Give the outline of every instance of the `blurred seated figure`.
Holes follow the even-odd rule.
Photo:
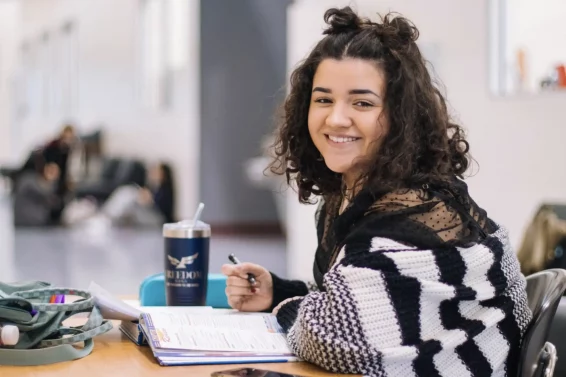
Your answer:
[[[53,163],[58,166],[60,172],[58,180],[56,184],[56,192],[59,197],[63,199],[69,191],[70,187],[70,183],[68,173],[69,157],[78,140],[74,126],[67,124],[62,129],[56,137],[44,143],[31,151],[22,165],[18,167],[4,167],[0,169],[0,174],[4,175],[12,180],[14,189],[18,186],[18,181],[20,177],[28,173],[34,173],[48,163]]]
[[[54,163],[59,167],[60,173],[57,185],[57,194],[62,197],[67,194],[69,190],[68,167],[69,156],[71,152],[71,150],[77,139],[74,126],[69,124],[64,126],[58,136],[54,139],[48,142],[42,149],[42,156],[46,164],[47,163]]]
[[[76,199],[89,198],[95,199],[98,205],[102,205],[119,187],[129,185],[146,186],[146,169],[142,162],[134,159],[122,158],[117,158],[106,158],[103,163],[99,174],[77,184],[73,193]]]
[[[160,163],[151,168],[149,174],[149,183],[148,187],[131,186],[124,186],[118,189],[108,200],[103,207],[102,211],[115,223],[119,224],[142,225],[161,225],[166,222],[172,222],[174,218],[173,212],[174,206],[174,186],[172,170],[168,164]]]
[[[149,187],[140,189],[138,196],[138,204],[147,208],[151,208],[159,213],[165,222],[175,222],[174,209],[174,182],[172,169],[167,163],[159,163],[150,169],[149,180]]]
[[[522,273],[526,276],[550,268],[566,268],[566,260],[564,257],[564,250],[566,239],[566,220],[559,217],[555,209],[562,206],[543,205],[538,210],[525,231],[521,245],[518,252],[518,257],[521,267]]]
[[[14,191],[14,222],[16,226],[44,226],[51,225],[57,222],[57,211],[60,207],[60,201],[57,195],[57,183],[59,179],[60,173],[59,167],[53,163],[44,164],[44,165],[36,171],[27,171],[22,174]]]
[[[122,185],[114,191],[100,209],[100,211],[96,211],[94,202],[84,198],[73,203],[65,214],[66,224],[73,224],[96,216],[108,219],[115,225],[146,226],[157,226],[167,222],[173,222],[175,218],[174,213],[174,181],[171,167],[164,163],[160,163],[151,168],[149,175],[149,183],[147,187],[142,187],[138,185]]]
[[[58,136],[50,141],[42,148],[41,153],[42,161],[38,164],[55,164],[59,170],[59,176],[56,184],[55,193],[58,199],[58,206],[52,210],[52,219],[54,224],[60,223],[62,213],[66,203],[70,200],[71,182],[69,175],[69,162],[73,147],[75,146],[78,139],[73,125],[68,124],[63,127]]]

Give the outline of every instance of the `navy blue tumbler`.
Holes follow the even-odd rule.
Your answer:
[[[191,221],[183,221],[178,223],[164,224],[163,229],[165,248],[165,275],[166,305],[171,306],[202,306],[206,305],[207,286],[209,266],[209,247],[211,230],[209,225],[200,221],[195,224]]]

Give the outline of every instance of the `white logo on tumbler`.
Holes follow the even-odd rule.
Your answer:
[[[173,266],[176,266],[176,269],[182,269],[186,268],[187,263],[188,265],[193,264],[193,263],[196,259],[198,257],[198,253],[193,254],[195,255],[182,257],[181,260],[179,260],[169,255],[168,254],[168,258],[170,262]]]

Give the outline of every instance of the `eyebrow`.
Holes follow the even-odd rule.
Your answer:
[[[371,94],[379,98],[381,98],[379,95],[372,91],[368,89],[354,89],[349,91],[350,96],[351,95],[360,94]],[[332,93],[331,89],[320,87],[316,87],[311,91],[314,92]]]

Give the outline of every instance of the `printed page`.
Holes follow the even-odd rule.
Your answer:
[[[206,311],[208,315],[210,311],[215,313],[212,314],[222,314],[233,309],[216,309],[210,306],[141,306],[139,300],[123,300],[122,302],[136,309],[141,313],[168,312],[178,312],[182,311],[189,312],[199,312]]]
[[[206,315],[187,313],[152,313],[143,315],[144,324],[149,332],[153,346],[160,349],[193,350],[248,352],[274,354],[291,354],[285,337],[274,316],[268,315],[251,315],[241,314],[219,315]]]
[[[210,312],[200,313],[188,311],[184,312],[180,311],[176,312],[172,311],[160,311],[150,312],[152,322],[156,325],[167,327],[171,325],[178,327],[202,327],[216,329],[227,329],[250,330],[261,332],[265,332],[274,333],[282,331],[276,320],[275,316],[268,314],[259,315],[257,314],[247,314],[218,311],[215,309]],[[213,314],[225,314],[223,315],[211,315]]]

